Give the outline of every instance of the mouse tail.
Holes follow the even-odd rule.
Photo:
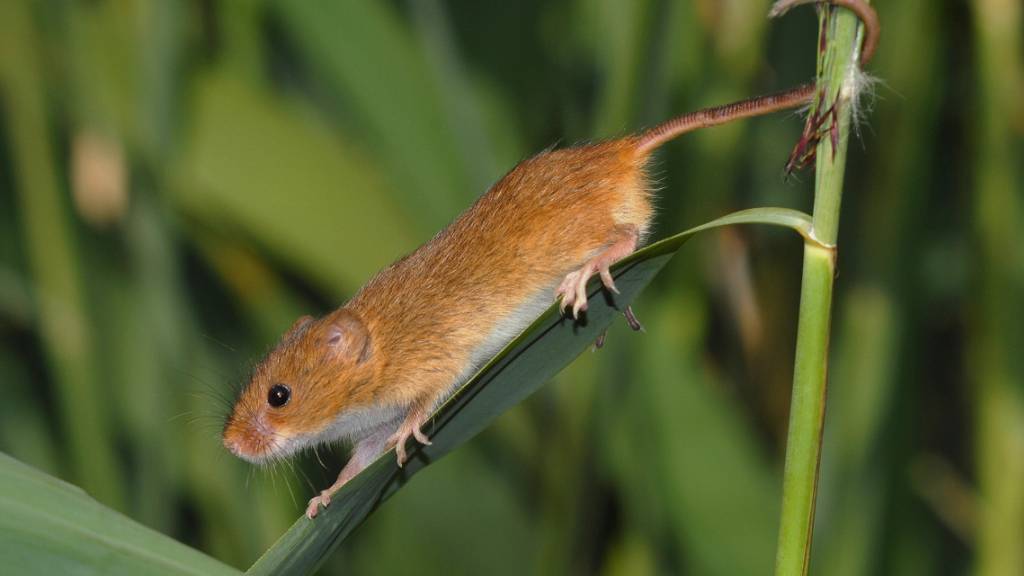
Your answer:
[[[726,105],[704,109],[672,119],[640,134],[636,139],[638,153],[647,154],[669,141],[681,135],[697,129],[719,125],[735,120],[761,115],[781,110],[801,107],[811,101],[815,94],[815,85],[809,84],[781,93],[757,97]],[[771,9],[770,17],[779,17],[796,6],[808,4],[838,6],[852,11],[861,21],[864,31],[859,63],[863,67],[871,60],[878,42],[880,26],[877,12],[864,0],[777,0]]]
[[[641,133],[637,138],[637,150],[643,154],[649,153],[669,141],[681,135],[698,129],[720,125],[736,120],[765,114],[777,111],[801,107],[809,103],[814,95],[815,87],[812,83],[780,93],[756,97],[729,104],[703,109],[674,118]]]

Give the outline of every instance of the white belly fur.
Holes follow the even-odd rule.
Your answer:
[[[550,286],[537,291],[531,296],[517,309],[497,322],[492,330],[470,355],[470,359],[466,367],[453,382],[450,389],[438,404],[450,397],[458,388],[472,377],[496,354],[515,338],[545,311],[554,301],[555,286]]]
[[[438,406],[452,394],[498,352],[527,327],[553,303],[554,285],[537,292],[526,300],[520,307],[498,322],[484,340],[471,354],[466,368],[456,377],[443,397],[438,402]],[[376,408],[360,409],[346,411],[326,428],[314,437],[301,440],[295,443],[306,446],[339,441],[357,442],[374,431],[384,426],[396,429],[405,416],[404,411],[394,406]]]

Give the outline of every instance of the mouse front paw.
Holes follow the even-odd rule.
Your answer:
[[[399,428],[391,438],[390,442],[395,445],[398,466],[402,468],[407,459],[407,455],[405,446],[409,438],[412,437],[421,444],[427,446],[431,445],[429,438],[423,433],[421,429],[428,419],[428,410],[417,409],[406,418]]]
[[[306,516],[310,519],[315,518],[319,511],[320,507],[326,508],[331,503],[331,496],[329,490],[324,490],[317,496],[310,499],[306,511]]]

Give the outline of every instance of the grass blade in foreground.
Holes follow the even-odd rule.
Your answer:
[[[28,575],[38,574],[171,575],[223,575],[240,574],[236,570],[181,543],[137,523],[97,502],[80,489],[47,475],[0,452],[0,565],[5,573]]]
[[[249,569],[250,574],[309,574],[385,499],[395,492],[416,472],[471,438],[502,413],[531,394],[591,345],[598,336],[657,274],[689,238],[700,231],[732,224],[767,224],[792,228],[803,236],[807,244],[816,245],[809,216],[799,211],[777,208],[759,208],[734,213],[660,241],[635,253],[612,268],[620,292],[612,301],[594,280],[589,287],[590,305],[584,322],[577,323],[561,316],[554,305],[485,366],[437,411],[424,430],[431,438],[433,445],[413,447],[410,460],[402,470],[397,467],[393,450],[387,452],[333,496],[331,504],[312,521],[303,516]]]

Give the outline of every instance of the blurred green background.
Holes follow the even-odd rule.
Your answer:
[[[344,461],[345,450],[271,470],[254,470],[220,448],[220,417],[248,369],[300,313],[323,313],[341,304],[375,271],[427,239],[519,160],[545,147],[620,135],[685,111],[795,85],[813,76],[816,20],[809,9],[769,23],[766,0],[281,1],[3,0],[0,8],[0,450],[82,487],[106,504],[235,566],[246,567],[290,525],[314,490],[329,484]],[[878,2],[883,29],[881,48],[869,71],[881,80],[867,103],[848,167],[833,334],[832,373],[812,566],[815,574],[1024,574],[1024,277],[1022,1]],[[614,327],[602,351],[585,355],[539,393],[454,454],[431,467],[374,514],[321,570],[326,574],[766,574],[773,563],[799,284],[800,242],[790,233],[742,228],[693,241],[637,303],[645,335]],[[780,172],[802,122],[790,113],[686,136],[658,153],[658,238],[735,209],[769,204],[810,210],[812,172],[787,181]]]

